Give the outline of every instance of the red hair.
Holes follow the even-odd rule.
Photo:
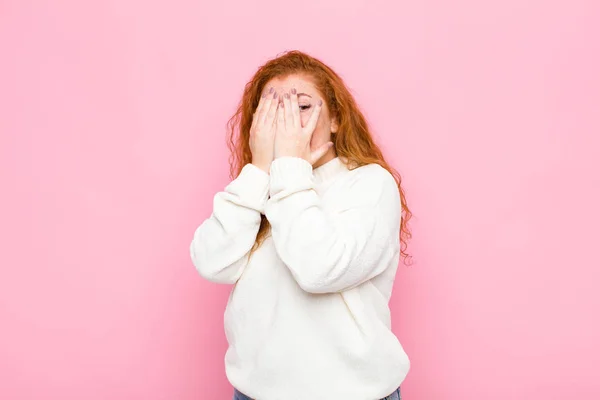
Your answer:
[[[238,176],[242,168],[253,160],[249,144],[249,138],[253,115],[264,87],[272,79],[297,74],[310,78],[322,95],[329,109],[330,115],[338,121],[338,132],[331,137],[337,155],[347,159],[350,165],[357,167],[373,163],[378,164],[390,172],[397,182],[401,201],[402,213],[400,232],[401,254],[405,262],[408,257],[406,251],[411,234],[406,224],[412,215],[407,205],[400,174],[386,162],[379,147],[374,142],[366,120],[343,81],[333,70],[319,60],[299,51],[289,51],[269,61],[258,69],[253,78],[246,84],[244,93],[236,112],[227,123],[229,136],[228,145],[231,152],[230,163],[230,172],[232,180]],[[262,243],[269,233],[269,223],[263,214],[253,253]]]

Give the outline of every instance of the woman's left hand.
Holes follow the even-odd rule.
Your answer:
[[[316,127],[322,107],[322,99],[316,104],[308,121],[304,127],[301,126],[300,112],[298,102],[298,98],[295,89],[292,89],[291,94],[285,93],[277,111],[274,158],[284,157],[288,156],[301,158],[307,161],[312,165],[318,161],[334,144],[329,142],[322,145],[315,149],[311,149],[311,139]]]

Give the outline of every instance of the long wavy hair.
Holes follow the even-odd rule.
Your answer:
[[[343,81],[333,70],[319,60],[300,51],[295,50],[283,53],[260,67],[253,77],[245,86],[243,96],[235,113],[227,123],[228,137],[228,146],[231,152],[230,161],[231,180],[237,177],[245,165],[251,162],[252,156],[249,144],[250,130],[254,113],[265,85],[274,78],[281,78],[294,74],[302,75],[310,78],[322,95],[330,111],[330,115],[336,118],[338,125],[338,132],[331,137],[337,156],[347,159],[349,166],[358,167],[373,163],[378,164],[390,172],[397,182],[401,200],[402,214],[400,232],[401,254],[405,263],[409,257],[406,251],[411,234],[407,224],[412,215],[408,207],[404,191],[402,187],[400,174],[386,162],[379,147],[374,142],[366,120]],[[271,226],[263,214],[260,226],[251,254],[260,246],[268,235]]]

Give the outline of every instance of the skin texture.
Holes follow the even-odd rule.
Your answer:
[[[288,156],[304,158],[315,168],[335,158],[336,154],[331,142],[331,132],[337,132],[338,126],[336,119],[331,116],[323,97],[308,77],[299,75],[291,75],[286,77],[273,79],[265,85],[259,104],[254,115],[250,137],[250,145],[252,153],[252,163],[268,173],[271,161],[276,158]]]

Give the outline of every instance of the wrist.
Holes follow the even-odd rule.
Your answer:
[[[306,156],[295,151],[283,151],[275,156],[274,159],[277,159],[286,157],[297,158],[302,159],[306,161],[309,161]]]
[[[264,163],[252,162],[253,165],[268,174],[270,173],[270,162],[268,163]]]

